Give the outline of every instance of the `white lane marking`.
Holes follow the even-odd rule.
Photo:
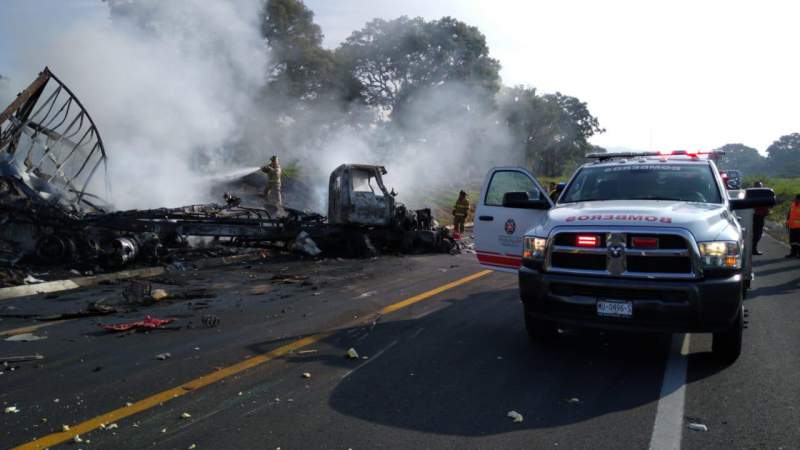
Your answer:
[[[343,380],[357,370],[367,365],[375,360],[398,343],[398,341],[394,340],[387,346],[379,351],[357,366],[351,370],[345,373],[341,378]]]
[[[650,450],[679,450],[681,446],[683,427],[683,422],[685,398],[685,388],[690,338],[690,334],[673,334],[672,339],[669,358],[666,365],[650,444]]]

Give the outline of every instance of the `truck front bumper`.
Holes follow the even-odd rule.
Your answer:
[[[606,278],[562,274],[544,273],[524,266],[519,269],[519,282],[521,298],[527,314],[534,318],[552,320],[561,324],[623,330],[654,332],[713,332],[725,330],[733,323],[742,305],[743,281],[741,273],[725,278],[686,281]],[[597,300],[618,300],[632,302],[633,314],[628,318],[599,316],[597,310]]]

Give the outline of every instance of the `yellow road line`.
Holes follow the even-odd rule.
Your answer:
[[[327,331],[296,340],[273,350],[265,354],[251,357],[238,363],[207,374],[170,389],[160,392],[138,401],[128,406],[122,407],[70,427],[68,431],[56,432],[17,447],[16,450],[38,449],[50,447],[73,439],[75,435],[84,434],[98,428],[103,424],[114,422],[154,407],[198,389],[247,370],[301,348],[318,342],[332,335],[334,331]],[[397,311],[446,291],[465,284],[489,274],[491,270],[484,270],[393,304],[383,308],[378,312],[384,315]]]
[[[54,325],[69,321],[75,319],[64,319],[60,320],[56,320],[28,326],[8,330],[0,331],[0,336],[12,336],[25,333],[30,333],[42,328],[48,327]]]

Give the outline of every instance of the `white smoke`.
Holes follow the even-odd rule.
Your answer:
[[[108,0],[109,14],[106,20],[89,19],[77,22],[65,33],[57,35],[44,49],[30,50],[30,73],[35,73],[46,64],[76,93],[97,124],[108,152],[113,201],[118,208],[136,208],[179,205],[210,200],[202,171],[227,165],[230,153],[225,149],[241,137],[243,118],[252,114],[253,100],[264,84],[267,64],[266,48],[259,32],[260,0],[236,0],[221,2],[194,0]]]
[[[317,103],[313,108],[287,109],[285,98],[265,98],[268,68],[268,48],[259,31],[263,0],[204,1],[200,0],[108,0],[108,17],[80,20],[41,47],[27,51],[29,73],[34,74],[47,64],[76,94],[96,121],[109,155],[110,180],[117,209],[175,206],[211,200],[211,185],[250,172],[274,153],[286,164],[298,162],[305,185],[311,190],[312,204],[294,205],[326,212],[328,174],[342,163],[384,164],[389,171],[386,184],[397,189],[400,198],[412,207],[425,207],[435,189],[447,188],[454,193],[480,179],[490,165],[514,162],[512,139],[482,92],[454,82],[422,90],[404,106],[404,121],[389,121],[383,113],[363,106],[345,105],[335,101]]]

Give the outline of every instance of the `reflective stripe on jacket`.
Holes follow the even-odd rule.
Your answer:
[[[453,215],[459,217],[466,217],[468,214],[470,205],[468,200],[460,201],[458,199],[453,209]]]

